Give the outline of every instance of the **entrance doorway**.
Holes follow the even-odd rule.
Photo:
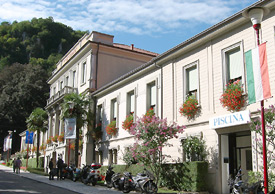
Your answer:
[[[240,168],[241,168],[243,174],[242,179],[245,180],[248,178],[248,171],[252,171],[252,160],[251,137],[251,132],[249,131],[242,131],[244,132],[240,132],[225,134],[221,135],[221,144],[220,142],[221,148],[221,157],[222,185],[222,193],[229,193],[229,188],[227,180],[228,180],[231,175],[234,178]]]
[[[228,135],[229,141],[229,174],[235,177],[235,176],[240,168],[241,168],[243,176],[243,179],[247,179],[248,175],[248,171],[252,171],[252,158],[251,139],[251,135],[250,131],[248,132],[236,133],[230,134]]]

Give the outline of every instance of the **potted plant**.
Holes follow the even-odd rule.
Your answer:
[[[198,101],[194,95],[191,95],[190,97],[189,95],[183,104],[180,108],[179,111],[183,117],[184,116],[187,117],[189,119],[193,119],[196,115],[197,114],[199,109],[198,102]]]
[[[48,140],[47,138],[47,145],[50,145],[52,142],[52,136],[50,136]]]
[[[130,113],[130,114],[126,116],[126,118],[122,124],[122,128],[126,130],[130,130],[130,128],[131,128],[133,124],[133,119],[134,121],[133,117],[133,113]]]
[[[97,140],[101,139],[102,135],[102,124],[100,121],[97,125],[96,123],[96,127],[91,131],[91,136],[92,136],[94,140],[99,141]]]
[[[58,141],[60,142],[64,142],[64,132],[62,132],[58,137]]]
[[[36,151],[36,146],[33,146],[31,150],[33,153]]]
[[[241,84],[240,80],[238,80],[228,84],[227,83],[226,88],[220,98],[220,102],[224,108],[225,108],[229,111],[234,112],[238,111],[244,106],[245,102],[244,98],[242,94],[243,92],[243,88]]]
[[[39,148],[40,151],[43,152],[45,151],[46,147],[46,145],[42,144]]]
[[[52,142],[53,142],[57,143],[58,139],[58,135],[56,135],[52,137]]]
[[[108,135],[116,135],[118,130],[118,128],[116,128],[116,122],[114,119],[110,124],[109,123],[105,129]]]
[[[75,143],[71,143],[70,145],[70,149],[75,150]]]

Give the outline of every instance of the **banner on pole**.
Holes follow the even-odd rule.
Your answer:
[[[65,118],[65,131],[64,138],[67,139],[75,139],[76,137],[76,118]]]
[[[9,134],[11,135],[6,136],[4,140],[3,151],[5,152],[12,148],[12,134]]]
[[[33,144],[33,134],[35,133],[27,131],[26,132],[26,136],[25,143],[28,144]]]

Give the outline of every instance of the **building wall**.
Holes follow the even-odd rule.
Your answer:
[[[97,106],[103,106],[102,129],[103,133],[102,140],[97,146],[97,149],[103,151],[103,164],[108,166],[108,150],[113,149],[118,149],[118,159],[117,163],[120,164],[124,163],[122,159],[126,147],[133,145],[134,139],[132,135],[127,131],[122,128],[122,124],[125,119],[127,115],[126,111],[127,107],[127,93],[134,90],[135,92],[135,118],[140,117],[146,113],[147,109],[147,84],[148,84],[154,81],[159,80],[160,76],[160,69],[156,69],[148,73],[143,75],[132,81],[126,82],[126,85],[119,88],[115,88],[114,90],[102,95],[99,94],[97,97]],[[111,100],[116,98],[117,100],[119,109],[117,119],[118,132],[116,136],[112,136],[107,134],[105,128],[110,123],[111,119]],[[159,83],[157,91],[157,96],[160,96],[160,92]],[[157,111],[160,115],[160,106],[157,106]],[[158,98],[158,105],[160,104]]]
[[[128,147],[133,138],[122,129],[121,125],[126,116],[125,99],[126,93],[137,84],[137,116],[141,116],[145,112],[144,105],[146,103],[145,86],[148,81],[145,80],[150,78],[159,77],[159,81],[163,81],[159,88],[159,99],[164,99],[158,101],[158,116],[162,116],[170,122],[174,121],[181,125],[186,125],[185,132],[176,139],[171,140],[173,146],[163,150],[171,155],[173,159],[178,159],[182,160],[182,153],[181,140],[188,136],[198,136],[202,134],[207,146],[209,166],[209,187],[212,193],[225,193],[228,189],[226,182],[228,175],[227,170],[228,166],[223,160],[226,153],[222,151],[227,147],[223,147],[228,143],[225,135],[238,132],[250,131],[248,124],[219,129],[211,129],[209,125],[209,120],[214,117],[231,114],[220,104],[220,98],[225,87],[224,75],[223,71],[224,65],[224,50],[236,44],[240,44],[241,54],[243,57],[243,63],[244,75],[243,80],[245,93],[247,93],[246,86],[246,78],[244,53],[247,51],[256,47],[256,36],[250,21],[242,18],[240,21],[225,30],[222,28],[215,31],[215,36],[202,37],[201,44],[197,43],[187,46],[175,54],[171,52],[165,60],[153,61],[160,68],[146,75],[141,71],[133,75],[128,84],[121,81],[120,85],[112,86],[102,91],[102,94],[96,94],[98,98],[98,104],[103,104],[105,116],[104,120],[103,131],[109,121],[111,99],[119,96],[120,101],[119,108],[119,133],[117,137],[113,138],[107,137],[104,131],[103,141],[99,143],[99,149],[102,149],[104,154],[104,165],[108,165],[108,149],[119,147],[122,151],[118,151],[118,159],[123,156],[123,147]],[[183,68],[195,62],[198,64],[199,86],[199,103],[201,107],[201,113],[195,120],[188,120],[179,114],[179,107],[184,103],[184,85]],[[275,52],[274,36],[275,10],[271,10],[268,16],[262,21],[261,42],[267,42],[267,54],[270,82],[272,96],[275,91],[274,77],[275,73]],[[243,109],[251,111],[251,119],[260,115],[257,111],[260,107],[260,103],[250,104]],[[253,153],[253,170],[259,169],[257,165],[261,165],[260,157]],[[275,103],[275,99],[271,98],[265,101],[265,107]],[[255,134],[251,133],[252,148],[255,144]],[[123,163],[123,160],[118,160],[119,165]],[[161,97],[161,89],[163,89],[163,97]]]

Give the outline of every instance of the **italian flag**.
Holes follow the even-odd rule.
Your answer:
[[[266,43],[263,43],[255,48],[246,52],[245,54],[246,66],[247,79],[248,93],[249,104],[251,104],[271,97],[268,69],[267,59],[266,48]]]

